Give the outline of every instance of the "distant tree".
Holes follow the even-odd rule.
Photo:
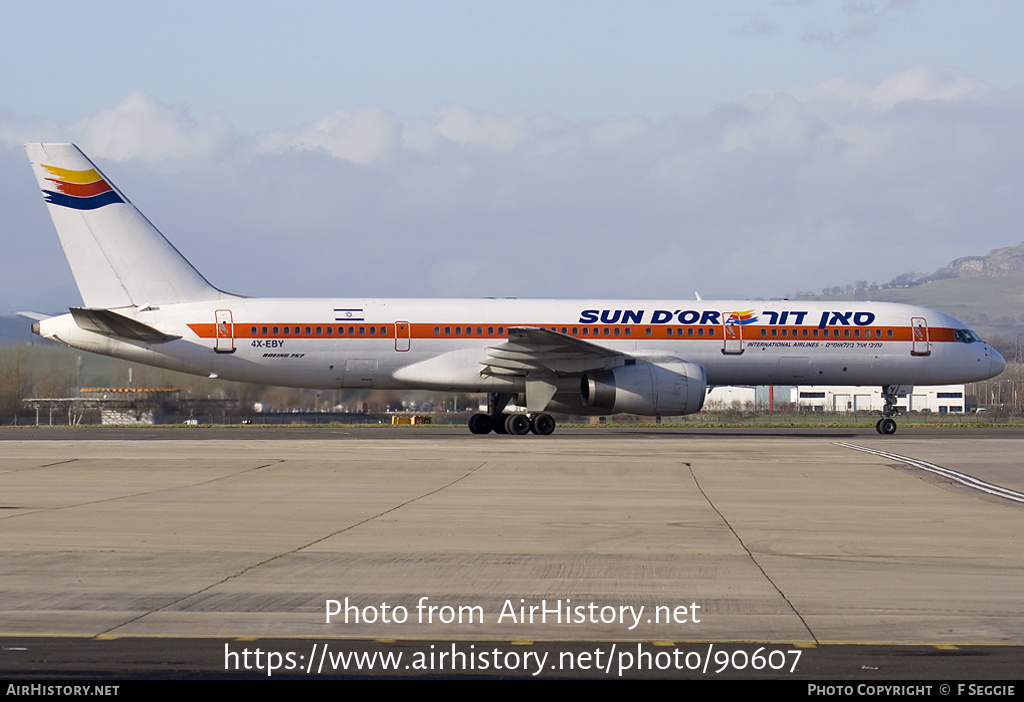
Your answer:
[[[7,415],[14,415],[22,409],[22,401],[30,394],[29,375],[26,370],[24,347],[9,347],[0,349],[0,414]]]

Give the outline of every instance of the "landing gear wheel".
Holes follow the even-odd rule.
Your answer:
[[[878,432],[885,435],[891,435],[895,433],[897,429],[897,425],[894,419],[887,417],[880,420],[877,425]]]
[[[548,414],[539,414],[533,420],[532,425],[532,430],[535,434],[542,435],[549,435],[554,431],[556,424],[554,419]]]
[[[882,433],[881,426],[882,419],[878,419],[880,420],[877,420],[875,426],[876,432],[880,434]]]
[[[469,431],[474,434],[487,434],[491,432],[492,428],[492,423],[491,418],[486,414],[478,413],[471,416],[468,422]]]
[[[501,393],[487,393],[487,413],[490,420],[490,428],[497,434],[506,434],[505,421],[506,423],[506,417],[503,412],[506,407],[513,397],[513,394]]]
[[[505,421],[505,428],[507,433],[520,436],[529,433],[531,425],[529,418],[523,414],[509,414]]]

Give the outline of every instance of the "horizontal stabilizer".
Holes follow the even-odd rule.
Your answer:
[[[180,338],[180,336],[166,334],[148,325],[107,309],[83,308],[70,308],[71,313],[78,327],[84,330],[110,336],[152,343],[161,343]]]
[[[15,313],[19,316],[38,321],[52,317],[52,315],[45,314],[28,311],[20,311]]]

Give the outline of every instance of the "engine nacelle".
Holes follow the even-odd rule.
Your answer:
[[[604,410],[610,414],[625,413],[641,415],[683,415],[698,412],[702,407],[706,392],[706,373],[698,363],[686,362],[653,364],[639,361],[632,365],[626,365],[609,370],[583,374],[581,381],[581,403],[590,410]]]

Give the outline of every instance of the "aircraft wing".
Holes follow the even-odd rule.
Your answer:
[[[486,368],[485,372],[495,375],[568,375],[604,369],[622,365],[622,353],[593,343],[548,329],[533,327],[509,327],[508,341],[488,348],[488,358],[481,362]]]

